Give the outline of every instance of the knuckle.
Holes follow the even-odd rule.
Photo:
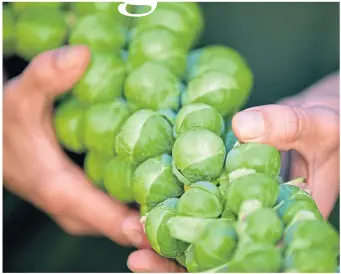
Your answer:
[[[283,114],[283,131],[284,129],[283,137],[287,142],[292,143],[293,143],[300,139],[303,134],[308,126],[307,124],[308,118],[307,120],[305,114],[301,109],[291,106],[286,106],[286,109],[284,109]]]

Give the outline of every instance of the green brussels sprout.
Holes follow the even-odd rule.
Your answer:
[[[138,18],[132,31],[132,39],[140,32],[144,31],[144,30],[156,27],[162,27],[167,29],[171,31],[177,38],[181,43],[183,48],[187,50],[191,47],[195,39],[197,34],[195,29],[193,29],[189,19],[178,9],[174,8],[170,5],[164,7],[161,2],[157,7],[150,15]]]
[[[144,108],[154,110],[167,109],[178,110],[179,106],[179,96],[183,87],[180,81],[165,67],[160,64],[151,62],[146,62],[141,66],[131,71],[125,82],[124,89],[124,94],[129,103],[135,105],[137,109],[142,109]]]
[[[292,180],[289,182],[280,184],[280,189],[276,204],[279,205],[291,199],[312,199],[312,198],[306,191],[302,189],[298,186],[291,184]],[[303,183],[304,179],[305,178],[298,178],[292,181],[298,181],[299,181]]]
[[[119,132],[126,119],[130,116],[130,112],[126,103],[121,100],[116,100],[112,102],[100,103],[92,105],[87,109],[84,115],[83,122],[83,137],[85,146],[90,150],[97,152],[103,155],[115,155],[115,142],[116,136]]]
[[[224,131],[224,122],[222,117],[217,110],[210,106],[206,104],[200,103],[195,104],[191,104],[187,105],[180,109],[176,117],[175,121],[174,132],[174,136],[177,137],[182,133],[191,130],[198,128],[201,128],[209,130],[213,132],[219,136],[221,136]]]
[[[183,188],[181,183],[177,179],[172,172],[172,157],[168,153],[150,158],[141,163],[136,169],[133,175],[132,182],[132,188],[135,201],[146,206],[148,210],[154,208],[155,206],[169,198],[177,198],[183,194]]]
[[[204,17],[203,12],[200,7],[200,4],[196,2],[160,2],[162,3],[158,3],[158,7],[162,6],[164,8],[169,8],[176,9],[183,14],[183,15],[188,21],[188,25],[191,26],[192,30],[191,30],[195,35],[194,40],[192,43],[193,46],[196,43],[203,31],[204,23]]]
[[[86,155],[84,161],[84,170],[87,176],[91,181],[93,184],[101,188],[103,188],[103,184],[104,174],[105,168],[110,159],[110,157],[102,155],[92,151],[88,151]]]
[[[84,153],[85,149],[83,142],[81,128],[83,116],[86,108],[73,98],[72,98],[61,103],[57,109],[54,116],[54,126],[57,137],[60,143],[67,149],[73,152],[80,153]]]
[[[337,255],[339,254],[339,238],[338,234],[333,226],[323,220],[302,220],[296,222],[287,228],[284,234],[284,244],[286,248],[286,255],[297,251],[304,250],[322,248],[330,250]]]
[[[281,221],[273,209],[269,208],[263,208],[255,211],[246,216],[244,220],[242,220],[238,223],[237,228],[238,235],[240,239],[244,238],[248,238],[254,242],[273,244],[275,244],[281,239],[283,230],[283,225]]]
[[[123,60],[114,54],[110,55],[104,52],[93,52],[91,62],[86,72],[81,79],[72,90],[73,95],[81,102],[87,104],[91,104],[110,101],[121,96],[124,82],[126,76],[125,65]]]
[[[241,88],[241,92],[244,98],[246,98],[250,92],[253,85],[253,75],[251,70],[245,59],[235,50],[231,48],[225,46],[219,45],[212,45],[199,49],[197,49],[191,52],[188,57],[188,62],[187,77],[188,81],[192,80],[197,77],[211,71],[220,71],[224,73],[232,76],[237,81]]]
[[[216,218],[220,216],[223,210],[223,198],[217,186],[209,182],[198,182],[191,185],[189,190],[186,191],[179,199],[177,207],[177,216],[188,216],[206,218]]]
[[[64,44],[68,31],[68,26],[64,15],[62,11],[57,9],[47,9],[41,6],[23,10],[17,20],[15,35],[16,35],[16,53],[25,60],[30,61],[35,56],[42,52],[60,47]]]
[[[111,53],[122,48],[125,44],[126,40],[126,32],[121,25],[116,22],[115,19],[105,14],[92,14],[81,18],[72,29],[70,33],[68,41],[70,45],[74,45],[83,44],[89,46],[90,49],[98,51],[104,51],[108,53]]]
[[[19,15],[24,12],[28,9],[35,8],[50,9],[59,9],[62,7],[63,3],[61,2],[11,2],[11,4],[10,4],[15,12],[15,13]]]
[[[183,254],[182,254],[175,258],[176,261],[180,266],[185,267],[186,267],[185,261],[186,263],[186,256],[184,252]]]
[[[289,255],[284,257],[284,272],[289,273],[334,273],[338,263],[338,260],[335,258],[335,254],[328,250],[322,247],[323,248],[314,248],[302,250],[297,251]]]
[[[187,185],[190,185],[195,182],[200,181],[212,181],[220,175],[224,164],[225,154],[225,147],[221,138],[209,130],[203,129],[196,129],[182,133],[176,140],[172,151],[174,168],[173,171],[182,182]]]
[[[198,241],[202,238],[205,233],[207,226],[212,225],[219,219],[211,219],[196,217],[180,216],[179,217],[177,213],[176,216],[169,219],[167,224],[171,237],[188,243],[194,243]],[[192,232],[195,231],[195,233]]]
[[[135,169],[135,166],[124,158],[120,156],[116,156],[109,161],[106,166],[104,174],[104,186],[108,194],[113,197],[123,202],[132,202],[134,201],[132,193],[132,179],[133,173]]]
[[[288,225],[294,221],[306,219],[321,219],[323,218],[315,202],[312,198],[298,199],[293,198],[293,199],[288,200],[281,204],[277,206],[277,213],[281,218],[282,219],[284,224]]]
[[[240,107],[245,100],[245,96],[242,91],[239,83],[230,75],[223,72],[217,71],[209,71],[195,78],[189,82],[186,91],[182,95],[181,101],[183,105],[194,103],[204,103],[210,105],[219,111],[222,116],[224,116],[234,111],[236,107]]]
[[[222,219],[207,219],[192,217],[175,216],[169,219],[167,223],[171,237],[191,244],[185,253],[186,257],[185,265],[189,271],[202,270],[219,265],[225,262],[229,259],[237,244],[237,235],[232,225],[228,220]]]
[[[155,27],[150,29],[143,31],[136,35],[129,45],[128,62],[130,69],[136,68],[148,61],[152,61],[163,65],[169,69],[174,74],[179,77],[183,77],[186,66],[186,52],[178,39],[167,29],[160,27]]]
[[[170,234],[167,222],[170,218],[175,216],[176,212],[176,208],[178,200],[177,198],[170,198],[158,205],[154,208],[147,214],[145,226],[145,231],[152,248],[159,254],[165,257],[170,258],[175,258],[183,254],[188,247],[188,243],[173,238]]]
[[[263,173],[271,177],[276,177],[279,175],[281,164],[281,159],[279,151],[275,148],[271,146],[265,144],[257,143],[249,143],[245,144],[241,144],[233,148],[226,156],[225,164],[226,170],[229,175],[231,181],[236,178],[243,175],[254,172]]]
[[[186,269],[191,273],[195,273],[202,272],[202,270],[200,267],[199,263],[196,261],[195,256],[195,250],[193,245],[190,245],[186,251],[185,252],[185,258],[186,256],[185,263]]]
[[[278,195],[279,189],[279,185],[277,180],[266,175],[261,173],[253,173],[238,178],[231,182],[225,196],[228,205],[233,212],[238,215],[240,219],[243,219],[245,216],[258,209],[268,207],[272,207],[275,203]]]
[[[282,260],[281,251],[273,245],[265,243],[256,243],[251,241],[247,241],[238,246],[232,259],[228,265],[228,272],[235,273],[277,273],[280,271],[282,264]]]
[[[207,269],[218,266],[230,260],[232,254],[236,247],[237,243],[237,235],[233,227],[230,223],[223,219],[218,219],[214,224],[207,226],[205,232],[200,240],[193,244],[194,250],[194,258],[196,262],[198,262],[200,269]]]
[[[132,18],[127,16],[122,15],[118,10],[118,6],[121,4],[117,2],[72,2],[70,7],[71,9],[77,17],[81,17],[93,14],[104,14],[111,17],[112,18],[117,22],[118,22],[123,25],[129,27],[130,23],[131,25]],[[129,10],[132,14],[132,8],[127,8],[127,10]]]
[[[116,138],[116,154],[128,157],[133,163],[138,164],[151,157],[166,153],[170,153],[174,142],[171,124],[166,119],[156,112],[149,110],[140,110],[131,115],[125,122]]]
[[[14,53],[15,49],[16,40],[15,31],[15,23],[16,25],[15,15],[11,7],[11,5],[6,5],[8,6],[3,6],[3,52],[5,56],[10,56]]]

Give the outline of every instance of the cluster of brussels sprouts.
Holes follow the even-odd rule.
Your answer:
[[[151,15],[133,20],[118,13],[116,3],[108,2],[46,3],[14,3],[4,9],[4,51],[8,54],[15,53],[28,60],[42,51],[58,47],[64,44],[86,44],[92,52],[92,59],[87,71],[66,97],[62,98],[54,117],[55,130],[61,144],[67,149],[76,153],[86,153],[84,169],[90,180],[109,195],[125,203],[137,202],[140,206],[142,223],[152,248],[162,256],[175,260],[190,272],[336,272],[339,253],[339,235],[322,217],[313,199],[302,187],[305,183],[302,177],[284,184],[279,176],[281,165],[279,151],[269,145],[251,143],[245,144],[239,143],[231,128],[231,118],[246,102],[253,86],[253,75],[247,63],[239,53],[228,47],[217,45],[194,49],[204,26],[202,13],[197,3],[161,2]]]

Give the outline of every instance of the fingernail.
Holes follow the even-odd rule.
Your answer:
[[[80,55],[80,51],[79,47],[73,46],[66,46],[59,49],[57,54],[56,65],[61,69],[69,69],[79,65],[83,60],[82,59]]]
[[[258,138],[262,136],[264,134],[265,128],[263,115],[258,111],[253,111],[249,110],[251,111],[244,111],[237,114],[234,118],[234,126],[238,132],[242,140],[246,140]]]
[[[122,230],[124,234],[130,243],[136,247],[140,247],[142,244],[144,239],[143,235],[143,231],[142,226],[137,217],[129,217],[123,222],[122,226]]]

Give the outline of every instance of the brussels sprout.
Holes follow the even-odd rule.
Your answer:
[[[28,9],[35,8],[41,8],[45,10],[48,9],[59,9],[62,7],[63,3],[61,2],[11,2],[11,6],[12,6],[15,13],[19,15],[24,12]]]
[[[89,151],[86,155],[84,162],[84,170],[89,179],[93,182],[93,184],[101,188],[103,188],[103,184],[104,174],[105,168],[110,159],[110,157],[106,156],[104,156],[95,152]]]
[[[178,200],[177,198],[170,198],[158,205],[154,208],[147,214],[145,228],[146,234],[151,245],[154,250],[159,254],[165,257],[170,258],[175,258],[182,255],[188,247],[188,243],[172,238],[168,229],[167,222],[170,218],[175,216],[176,212],[176,208]]]
[[[338,261],[335,257],[335,254],[330,251],[323,248],[310,248],[312,249],[300,250],[290,254],[289,256],[285,256],[284,261],[284,272],[289,273],[334,273],[337,266]]]
[[[146,62],[141,66],[133,70],[127,77],[124,87],[124,94],[129,103],[134,105],[138,108],[143,108],[155,110],[164,109],[170,109],[177,110],[179,107],[179,98],[180,92],[183,87],[179,80],[165,67],[160,64],[150,62]]]
[[[116,22],[114,18],[104,14],[92,14],[84,17],[79,20],[73,28],[70,33],[69,38],[69,44],[74,45],[83,44],[89,46],[90,49],[95,50],[106,51],[107,53],[111,53],[122,48],[125,44],[126,40],[126,32],[121,25]]]
[[[120,100],[117,100],[112,102],[100,103],[90,106],[86,111],[84,115],[83,121],[83,125],[84,143],[87,149],[97,152],[103,155],[113,155],[115,152],[115,140],[116,136],[119,132],[123,124],[129,116],[130,114],[128,107],[126,103]]]
[[[109,55],[104,52],[93,52],[91,63],[85,74],[72,90],[73,94],[79,101],[87,104],[91,104],[110,101],[121,96],[124,82],[126,76],[125,65],[123,60],[113,54]]]
[[[190,104],[181,108],[176,117],[174,129],[174,136],[177,137],[182,133],[188,131],[198,128],[201,128],[209,130],[213,132],[219,136],[221,136],[224,130],[224,122],[222,117],[217,110],[210,106],[202,103],[198,103],[196,104]]]
[[[258,243],[247,241],[237,247],[236,251],[232,259],[228,265],[228,272],[235,273],[277,273],[280,269],[282,264],[281,251],[273,245],[264,243]]]
[[[241,220],[247,215],[259,208],[272,207],[275,203],[278,195],[279,189],[279,185],[277,180],[260,173],[254,173],[237,178],[232,182],[231,182],[225,196],[228,205],[233,212],[238,215]]]
[[[158,4],[157,8],[148,16],[141,17],[136,20],[135,26],[132,31],[132,39],[140,32],[144,31],[144,30],[156,27],[162,27],[171,31],[177,38],[181,43],[183,48],[187,50],[191,47],[196,37],[196,29],[193,29],[191,24],[189,24],[190,20],[179,10],[169,5],[165,7],[161,4]]]
[[[293,198],[293,199],[288,200],[281,204],[277,206],[277,213],[281,218],[282,219],[284,224],[287,225],[294,221],[298,220],[299,219],[321,219],[323,218],[317,207],[316,203],[313,199],[309,198],[301,199],[303,198],[297,199]]]
[[[190,243],[194,243],[200,240],[204,234],[207,226],[212,225],[218,220],[216,219],[211,219],[194,217],[182,216],[176,216],[169,219],[167,223],[171,237],[186,242]],[[195,231],[195,233],[192,232]]]
[[[148,210],[152,209],[158,204],[169,198],[178,198],[183,192],[183,188],[181,183],[177,179],[172,172],[172,157],[166,154],[150,158],[140,164],[133,174],[132,185],[133,194],[135,201],[146,206]]]
[[[85,148],[83,144],[81,127],[82,121],[83,116],[86,108],[73,98],[72,98],[61,103],[57,109],[54,118],[54,125],[56,134],[58,139],[63,146],[67,149],[73,152],[80,153],[84,152]]]
[[[210,226],[207,226],[204,234],[201,239],[197,242],[193,244],[194,250],[194,258],[196,262],[198,262],[200,269],[207,269],[218,266],[229,261],[234,250],[237,244],[237,235],[233,227],[230,223],[223,219],[219,219]]]
[[[290,182],[285,182],[287,183],[281,183],[280,185],[280,189],[276,204],[276,207],[280,207],[283,204],[289,200],[293,199],[300,200],[308,200],[312,199],[311,195],[306,192],[306,191],[295,185],[290,184]],[[294,180],[301,180],[301,182],[303,178],[298,178]]]
[[[246,144],[241,144],[233,148],[226,156],[225,164],[226,170],[229,175],[231,181],[236,178],[245,174],[253,172],[263,173],[267,175],[272,177],[276,177],[279,175],[281,164],[281,160],[279,151],[275,148],[271,146],[265,144],[255,143],[248,143]]]
[[[195,182],[200,181],[212,181],[220,175],[224,164],[225,154],[225,147],[221,138],[209,130],[203,129],[197,129],[188,131],[180,135],[178,139],[176,140],[172,151],[174,168],[173,173],[174,171],[180,181],[187,185],[190,185]]]
[[[186,251],[186,266],[189,271],[198,270],[202,270],[219,265],[227,261],[230,257],[237,243],[237,235],[233,227],[230,222],[224,219],[206,219],[190,217],[182,217],[177,216],[169,219],[167,224],[172,238],[191,243],[190,247]]]
[[[264,208],[255,211],[251,213],[238,223],[237,230],[239,238],[248,238],[255,242],[273,244],[275,244],[281,239],[283,230],[283,225],[281,221],[273,209],[268,208]]]
[[[184,193],[180,198],[178,202],[177,209],[177,215],[182,216],[188,216],[206,218],[216,218],[222,214],[223,208],[223,199],[221,195],[217,186],[209,182],[203,182],[205,181],[192,184],[189,190]]]
[[[195,250],[193,245],[190,245],[186,251],[185,254],[186,257],[185,262],[186,269],[191,273],[197,273],[202,271],[202,270],[199,265],[195,258]]]
[[[210,71],[195,78],[189,82],[186,90],[183,94],[181,100],[183,105],[194,103],[204,103],[210,105],[219,111],[219,112],[223,117],[233,111],[236,107],[240,107],[245,100],[245,96],[242,91],[239,83],[232,76],[222,72],[218,71]]]
[[[335,254],[339,254],[339,238],[338,234],[332,226],[328,223],[322,220],[301,220],[293,224],[285,231],[284,236],[284,244],[286,247],[286,253],[288,254],[296,251],[303,250],[313,249],[318,248],[322,248],[331,250]]]
[[[3,6],[3,52],[5,56],[10,56],[14,53],[15,49],[16,40],[15,31],[15,26],[16,22],[14,13],[10,5],[6,5],[8,6]]]
[[[225,46],[217,45],[213,45],[192,51],[189,55],[188,60],[188,68],[187,77],[188,81],[189,81],[199,76],[211,71],[220,71],[224,73],[232,76],[237,81],[241,88],[241,92],[244,98],[246,98],[250,92],[253,85],[253,75],[245,59],[235,50],[231,48]]]
[[[186,52],[177,38],[167,29],[159,27],[155,27],[139,33],[130,43],[129,48],[128,62],[131,69],[137,68],[146,62],[151,61],[162,64],[171,70],[176,76],[181,77],[183,76],[186,66]]]
[[[186,256],[184,252],[183,254],[182,254],[175,258],[176,262],[183,267],[186,267],[185,263],[186,259]]]
[[[195,34],[195,38],[192,44],[194,45],[197,41],[202,33],[204,25],[204,17],[203,12],[200,7],[200,4],[196,2],[160,2],[162,3],[158,3],[158,7],[163,6],[161,7],[166,8],[171,7],[172,9],[176,9],[183,14],[183,15],[188,21],[188,25],[191,26],[192,30],[191,31]]]
[[[131,23],[132,22],[132,18],[127,16],[122,15],[118,10],[118,5],[120,5],[120,3],[114,2],[72,2],[71,5],[71,10],[77,15],[75,16],[81,17],[94,14],[104,14],[108,16],[109,16],[115,20],[115,22],[118,22],[123,25],[128,27]],[[127,10],[129,10],[132,14],[132,8],[127,8]]]
[[[104,186],[109,195],[121,201],[126,202],[132,202],[134,201],[132,193],[132,176],[135,168],[136,167],[124,158],[120,156],[118,156],[111,159],[107,164],[105,169],[104,178]]]
[[[23,10],[17,19],[16,30],[15,32],[16,36],[16,53],[21,57],[28,61],[41,52],[57,48],[63,45],[67,35],[68,29],[67,23],[64,15],[62,11],[57,9],[47,9],[41,6]]]
[[[172,128],[169,122],[163,117],[154,111],[148,110],[141,110],[136,112],[130,116],[122,127],[120,132],[116,138],[116,154],[128,157],[133,163],[138,164],[149,158],[165,153],[170,153],[174,142],[172,135]]]

